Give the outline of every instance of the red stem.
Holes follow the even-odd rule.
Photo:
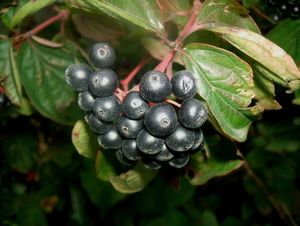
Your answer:
[[[173,68],[173,62],[171,61],[167,67],[166,72],[167,75],[170,80],[172,79],[173,75],[172,66]]]
[[[156,70],[162,72],[164,72],[173,59],[175,55],[175,50],[181,48],[183,44],[183,41],[187,35],[187,33],[189,34],[191,27],[196,24],[195,22],[197,18],[199,12],[201,8],[202,4],[200,0],[194,0],[193,7],[191,14],[191,15],[188,20],[183,29],[179,34],[179,35],[175,41],[176,45],[175,49],[171,50],[168,54],[155,69]]]
[[[61,10],[57,15],[50,18],[41,24],[37,26],[31,30],[27,32],[24,34],[20,35],[15,38],[16,41],[15,44],[21,42],[30,37],[36,34],[49,26],[59,20],[61,20],[66,19],[68,15],[68,11],[66,10]]]
[[[158,64],[154,70],[161,72],[164,72],[170,63],[173,59],[175,55],[176,51],[175,53],[175,50],[171,50],[165,58]]]
[[[166,99],[166,101],[164,101],[175,106],[179,108],[181,107],[181,103],[180,105],[179,103],[175,101],[170,99]]]
[[[124,91],[128,91],[129,85],[129,84],[139,71],[147,64],[150,59],[148,56],[146,57],[144,57],[134,69],[127,75],[125,79],[121,80],[120,82],[122,86]]]
[[[186,36],[186,34],[189,30],[195,23],[198,15],[200,11],[202,4],[200,0],[194,0],[193,5],[192,11],[188,21],[187,22],[182,30],[179,34],[178,39],[177,37],[176,42],[180,43],[181,46],[182,44],[182,42]]]

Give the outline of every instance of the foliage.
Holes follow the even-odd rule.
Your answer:
[[[255,10],[260,1],[243,1],[255,18],[250,17],[248,10],[234,0],[208,0],[204,1],[158,0],[89,0],[41,1],[20,0],[0,2],[0,93],[4,92],[11,102],[11,108],[0,108],[0,146],[1,150],[0,203],[0,221],[2,225],[100,225],[213,225],[279,225],[297,225],[300,221],[299,214],[300,171],[297,163],[300,159],[300,148],[299,135],[300,71],[299,20],[284,20],[275,27],[271,24],[260,23],[261,19]],[[177,71],[184,67],[192,71],[197,81],[199,99],[203,100],[209,110],[209,122],[204,127],[205,141],[205,151],[195,155],[187,169],[171,172],[167,169],[159,171],[148,170],[139,164],[132,169],[119,165],[113,153],[99,150],[95,136],[87,127],[77,106],[77,96],[66,84],[64,74],[66,67],[73,63],[86,62],[87,49],[96,41],[108,41],[115,47],[118,56],[115,68],[122,80],[144,56],[152,55],[149,62],[136,77],[136,82],[147,69],[153,69],[156,64]]]

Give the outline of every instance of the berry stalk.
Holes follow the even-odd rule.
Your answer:
[[[127,92],[129,87],[129,85],[132,80],[141,69],[149,62],[150,58],[151,57],[147,56],[145,57],[144,57],[134,69],[127,75],[125,79],[121,80],[120,82],[123,88],[123,90]]]
[[[37,26],[31,30],[27,32],[24,34],[20,35],[15,38],[15,44],[18,43],[19,43],[34,35],[38,33],[52,24],[60,20],[63,20],[67,18],[69,12],[66,10],[61,10],[57,15],[50,18],[41,24]]]

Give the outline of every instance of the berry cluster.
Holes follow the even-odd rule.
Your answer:
[[[276,22],[277,22],[282,19],[287,18],[298,19],[300,16],[300,0],[267,0],[266,3],[266,9],[270,14],[272,19]]]
[[[189,162],[189,155],[195,153],[203,148],[204,140],[202,132],[200,128],[207,119],[207,111],[203,104],[198,100],[193,98],[196,93],[196,82],[191,72],[185,70],[175,73],[170,81],[166,74],[158,71],[149,71],[143,76],[139,85],[134,89],[127,92],[124,92],[118,88],[118,77],[115,72],[108,68],[114,63],[115,57],[115,52],[107,43],[98,43],[92,47],[89,53],[89,61],[96,67],[100,69],[93,72],[91,68],[84,64],[74,65],[69,66],[66,71],[66,81],[75,91],[79,92],[78,99],[78,104],[81,109],[86,112],[86,121],[90,127],[98,136],[99,145],[104,149],[111,149],[116,150],[116,156],[119,161],[125,165],[131,165],[141,160],[146,168],[158,169],[163,165],[168,165],[177,168],[182,168]],[[175,102],[166,98],[172,94],[183,103],[179,104],[176,102],[175,107],[171,104]],[[124,98],[118,98],[121,91]]]

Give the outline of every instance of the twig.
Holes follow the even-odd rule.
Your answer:
[[[68,15],[68,11],[66,10],[61,10],[57,15],[50,18],[41,24],[37,26],[31,30],[27,32],[24,34],[20,35],[16,37],[15,38],[15,42],[14,44],[21,42],[36,34],[49,26],[57,21],[61,20],[66,19]]]
[[[275,198],[268,189],[267,187],[261,179],[256,175],[254,171],[249,164],[246,159],[240,151],[238,151],[238,155],[244,160],[244,162],[243,166],[248,175],[252,178],[257,185],[259,187],[260,187],[263,192],[271,204],[277,212],[282,220],[288,225],[293,226],[298,226],[298,225],[293,218],[292,214],[290,213],[288,209],[284,207],[282,203]]]
[[[147,56],[143,58],[139,63],[126,77],[126,78],[121,81],[120,82],[122,86],[124,91],[128,91],[129,85],[129,84],[139,71],[147,64],[150,59],[150,58],[151,57]]]
[[[170,99],[166,99],[166,101],[164,101],[175,106],[179,108],[181,107],[181,103],[180,105],[179,103],[175,101]]]
[[[258,8],[254,6],[250,8],[259,16],[264,19],[273,24],[275,24],[273,20],[272,20],[266,15]]]

